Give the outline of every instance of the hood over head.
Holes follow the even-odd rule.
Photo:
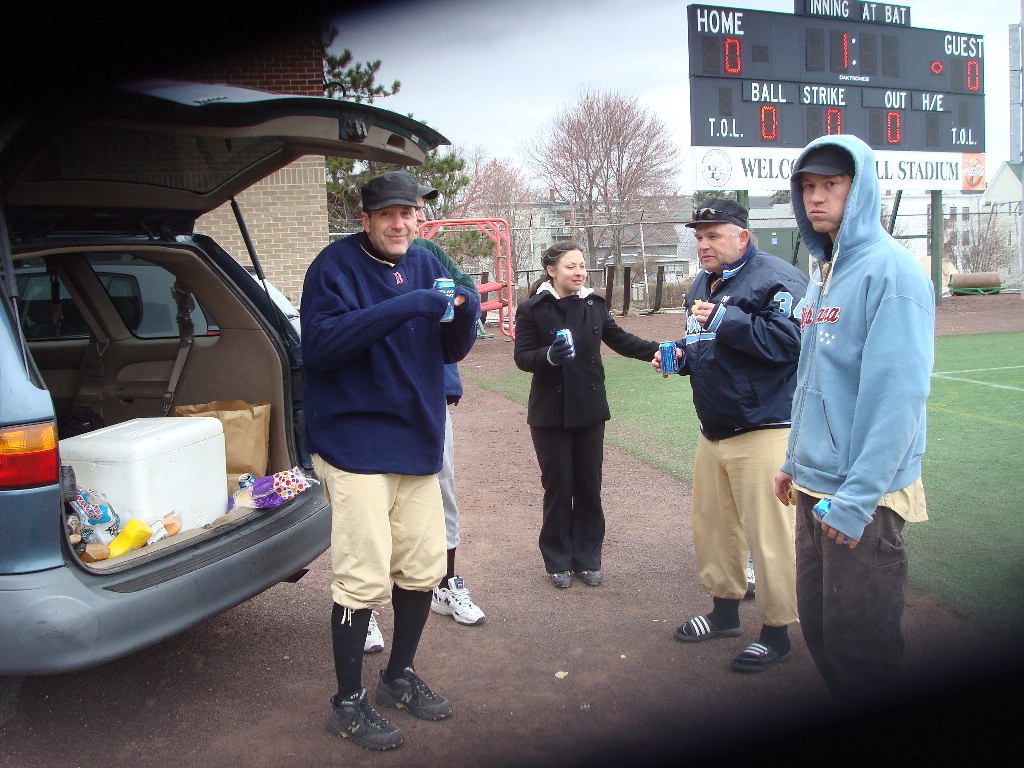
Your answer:
[[[880,222],[881,208],[881,191],[876,177],[874,151],[862,140],[850,134],[821,136],[809,143],[794,166],[799,169],[805,166],[813,173],[813,165],[806,162],[808,154],[825,147],[844,151],[850,155],[854,168],[853,181],[847,200],[843,220],[838,233],[835,250],[847,250],[860,242],[873,240],[885,232]],[[816,232],[807,217],[803,202],[800,173],[795,171],[790,178],[792,204],[801,236],[812,256],[819,260],[831,249],[831,239],[827,233]]]

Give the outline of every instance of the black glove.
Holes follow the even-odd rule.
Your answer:
[[[567,339],[562,336],[557,336],[549,348],[547,354],[548,362],[554,365],[559,365],[565,361],[571,359],[573,351]]]

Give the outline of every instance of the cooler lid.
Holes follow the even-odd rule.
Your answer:
[[[170,453],[175,450],[202,442],[223,434],[222,423],[215,417],[155,417],[133,419],[59,441],[59,452],[62,460],[67,461],[79,460],[109,462],[141,461]]]

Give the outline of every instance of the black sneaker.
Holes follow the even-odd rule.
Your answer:
[[[567,570],[548,574],[550,580],[553,586],[564,589],[569,588],[572,584],[572,572]]]
[[[412,667],[406,667],[399,678],[393,681],[386,681],[385,671],[381,669],[376,698],[378,705],[395,709],[405,709],[415,717],[425,720],[438,720],[450,716],[453,711],[453,705],[451,701],[433,692],[415,672]]]
[[[601,585],[603,578],[602,574],[600,570],[593,569],[591,570],[584,570],[576,572],[576,574],[585,585],[592,586],[597,586]]]
[[[341,699],[336,695],[332,698],[327,723],[328,730],[333,734],[349,739],[354,743],[367,749],[380,751],[399,747],[404,741],[404,732],[377,712],[367,699],[367,690],[361,687],[356,693]]]

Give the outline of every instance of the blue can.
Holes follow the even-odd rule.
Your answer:
[[[576,356],[576,352],[573,339],[572,333],[570,329],[566,328],[556,332],[556,338],[561,338],[565,339],[570,349],[570,353],[568,359],[572,359]]]
[[[676,349],[675,343],[670,341],[660,343],[659,347],[661,354],[661,365],[662,373],[669,374],[678,373],[678,367],[675,353]]]
[[[451,322],[454,318],[454,309],[455,283],[452,279],[442,278],[436,278],[434,281],[434,288],[446,296],[448,300],[448,305],[444,313],[440,319],[441,322]]]
[[[830,511],[832,500],[828,498],[820,499],[812,510],[813,516],[820,522]]]

